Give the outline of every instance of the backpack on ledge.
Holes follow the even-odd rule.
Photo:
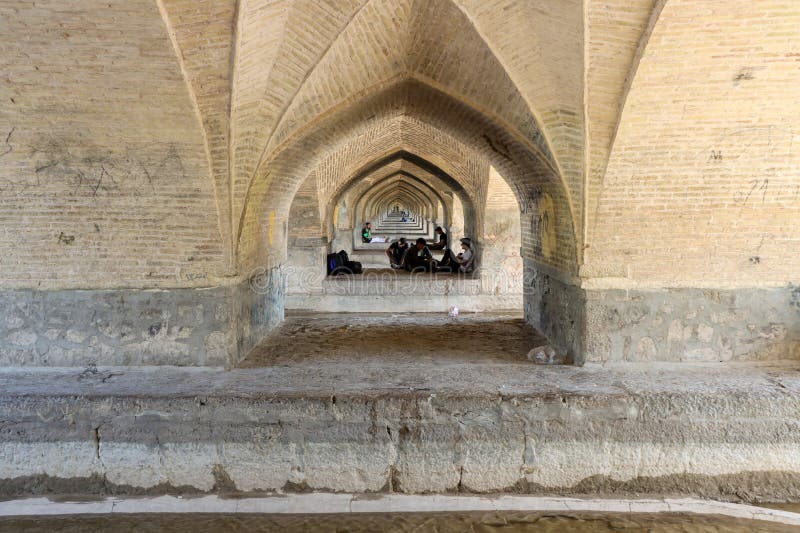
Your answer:
[[[347,252],[342,250],[337,253],[327,254],[327,269],[328,275],[353,274],[359,274],[364,271],[360,262],[350,261]]]

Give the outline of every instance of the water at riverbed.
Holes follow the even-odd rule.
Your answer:
[[[264,533],[272,532],[356,533],[360,532],[411,533],[479,533],[564,532],[587,533],[610,532],[696,533],[737,532],[797,532],[800,527],[710,515],[676,514],[630,514],[513,512],[477,513],[363,514],[311,515],[193,514],[78,515],[60,517],[34,517],[0,518],[0,532],[50,533],[121,532],[134,531],[138,533],[161,532],[171,533],[230,532]]]

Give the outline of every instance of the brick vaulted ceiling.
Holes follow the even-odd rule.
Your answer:
[[[207,155],[213,176],[223,242],[229,250],[242,215],[249,186],[261,167],[281,144],[336,108],[356,104],[361,97],[391,82],[411,76],[494,118],[515,136],[530,141],[560,174],[578,227],[582,216],[586,182],[584,154],[584,114],[594,108],[584,98],[584,26],[595,20],[598,33],[604,31],[604,21],[621,19],[628,32],[604,47],[591,47],[590,54],[605,58],[590,74],[598,91],[595,100],[603,118],[595,125],[601,145],[592,151],[592,166],[602,166],[611,140],[616,110],[641,36],[655,7],[653,1],[604,3],[596,5],[589,20],[580,0],[179,0],[158,0],[159,9],[168,29],[204,130]]]
[[[0,219],[0,248],[16,252],[0,255],[0,276],[16,286],[44,283],[60,287],[91,287],[97,270],[113,272],[103,283],[116,286],[196,286],[244,274],[271,253],[279,264],[292,198],[305,186],[306,205],[323,210],[347,181],[391,154],[408,153],[449,175],[481,206],[481,184],[491,167],[508,182],[520,209],[526,259],[600,286],[711,283],[722,285],[783,283],[796,272],[800,153],[797,108],[800,3],[784,0],[258,0],[17,0],[0,2]],[[538,254],[546,209],[556,236],[550,257]],[[61,233],[75,237],[74,244],[54,247]],[[708,281],[708,263],[713,256],[715,280]]]

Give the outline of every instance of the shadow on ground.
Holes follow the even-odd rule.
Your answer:
[[[451,364],[457,362],[522,362],[531,348],[546,343],[546,339],[520,317],[509,314],[487,314],[473,313],[451,318],[444,314],[398,314],[384,313],[367,315],[359,314],[300,314],[288,315],[286,321],[249,354],[240,366],[245,368],[315,362],[418,362]]]

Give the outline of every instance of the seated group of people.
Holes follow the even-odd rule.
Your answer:
[[[412,247],[404,237],[393,243],[385,250],[389,259],[391,267],[395,269],[403,269],[413,272],[453,272],[458,271],[463,273],[472,272],[474,257],[471,240],[467,238],[461,238],[461,252],[455,256],[448,246],[448,236],[440,226],[435,229],[439,241],[428,246],[426,239],[418,238]],[[441,260],[435,260],[432,255],[431,250],[444,250],[444,254]]]

